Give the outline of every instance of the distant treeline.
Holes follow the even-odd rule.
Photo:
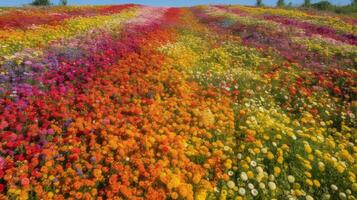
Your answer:
[[[326,11],[332,11],[337,13],[346,14],[353,14],[357,15],[357,0],[352,0],[350,4],[342,6],[334,5],[328,1],[327,0],[323,0],[316,3],[311,3],[311,1],[309,0],[304,0],[304,3],[297,7],[305,8],[309,8]],[[31,5],[38,6],[48,6],[53,5],[50,0],[34,0],[31,4]],[[285,0],[277,0],[276,6],[279,7],[294,7],[291,1],[288,3],[285,2]],[[264,6],[264,4],[263,0],[256,0],[256,6]],[[64,6],[68,4],[68,0],[61,0],[59,4]]]
[[[311,1],[309,0],[304,0],[304,4],[297,6],[298,7],[302,8],[311,9],[315,9],[325,11],[332,11],[337,13],[346,14],[353,14],[357,15],[357,0],[352,0],[350,4],[348,5],[341,6],[337,5],[333,5],[333,4],[326,0],[323,0],[316,3],[311,3]],[[293,6],[292,2],[287,3],[283,0],[277,0],[276,6],[279,7],[296,7],[296,6]],[[256,0],[256,6],[264,6],[264,4],[262,0]]]
[[[38,6],[48,6],[53,5],[51,1],[49,0],[33,0],[33,3],[32,1],[31,5]],[[68,1],[66,0],[60,0],[59,6],[60,5],[66,6],[68,3]]]

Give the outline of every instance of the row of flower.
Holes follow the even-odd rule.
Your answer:
[[[296,21],[293,25],[280,22],[266,15],[255,18],[251,13],[269,12],[261,8],[221,6],[203,6],[191,8],[158,8],[134,6],[112,15],[67,19],[56,25],[41,25],[23,32],[25,36],[11,38],[14,43],[27,44],[8,52],[1,63],[0,89],[0,199],[199,199],[357,199],[356,105],[356,76],[354,55],[355,47],[348,39],[334,37],[343,34],[339,32],[306,34],[306,30]],[[334,17],[320,15],[279,9],[276,13],[295,20],[309,19],[324,26],[329,26]],[[354,26],[353,21],[337,18],[341,24]],[[319,52],[315,47],[308,48],[310,43],[322,45]],[[334,46],[327,38],[341,42]],[[289,16],[290,12],[296,12],[299,17]],[[27,34],[38,35],[34,41]],[[320,52],[331,46],[326,54]],[[1,46],[10,40],[2,39]],[[46,41],[40,47],[38,41]],[[45,32],[50,35],[43,38]]]
[[[103,15],[84,17],[80,17],[68,19],[63,20],[62,22],[54,25],[48,24],[44,24],[40,25],[33,29],[26,30],[26,31],[19,29],[6,29],[0,30],[0,40],[1,44],[0,53],[0,62],[4,64],[4,60],[8,59],[8,56],[13,56],[17,52],[21,51],[26,48],[42,48],[47,45],[53,41],[67,38],[90,30],[99,28],[100,26],[104,26],[108,24],[114,23],[118,20],[124,20],[128,17],[132,17],[134,13],[135,8],[133,8],[128,11],[124,12],[120,12],[117,14],[107,15]]]
[[[334,68],[323,64],[330,59],[329,55],[321,58],[322,64],[305,67],[302,57],[293,62],[287,57],[295,53],[293,49],[284,51],[272,42],[265,48],[259,45],[259,41],[253,39],[269,40],[275,35],[268,33],[276,29],[284,29],[280,26],[249,26],[256,23],[260,24],[259,20],[242,19],[225,12],[217,14],[217,7],[200,7],[192,9],[198,18],[208,29],[199,24],[194,30],[184,32],[175,44],[164,45],[161,50],[175,60],[174,66],[185,71],[189,75],[188,79],[197,82],[203,87],[220,89],[220,93],[230,96],[235,125],[233,139],[229,132],[215,132],[213,141],[221,142],[224,151],[226,175],[208,196],[209,198],[236,199],[354,199],[356,191],[356,134],[355,72],[353,65],[345,66],[337,62]],[[207,158],[202,152],[196,152],[196,156],[203,160]],[[253,38],[257,32],[265,34],[259,38]],[[312,52],[306,51],[305,55],[315,56]],[[277,37],[285,37],[289,35],[285,32]],[[243,24],[239,33],[235,28]],[[248,41],[246,37],[253,37],[252,41]],[[230,143],[232,139],[237,142]],[[281,40],[277,40],[278,46]]]
[[[0,29],[25,29],[34,28],[34,26],[42,25],[44,24],[55,25],[61,22],[66,19],[78,17],[84,17],[100,15],[108,15],[113,14],[119,12],[124,9],[135,6],[130,4],[124,4],[126,5],[104,6],[87,6],[55,7],[25,8],[5,10],[0,16]]]

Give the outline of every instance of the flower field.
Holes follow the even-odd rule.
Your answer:
[[[147,199],[151,200],[170,199],[204,200],[209,199],[316,200],[357,199],[357,20],[351,17],[307,11],[264,7],[226,6],[199,6],[187,8],[152,7],[129,5],[0,9],[0,199]]]

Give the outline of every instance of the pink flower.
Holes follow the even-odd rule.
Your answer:
[[[2,157],[0,155],[0,170],[5,168],[6,162],[6,160]]]

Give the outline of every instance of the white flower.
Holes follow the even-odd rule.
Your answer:
[[[235,187],[235,183],[232,181],[228,181],[227,186],[229,187],[227,188],[233,189]]]
[[[290,183],[294,183],[295,181],[295,177],[291,175],[288,176],[288,180]]]
[[[251,161],[250,164],[252,167],[256,167],[257,165],[256,161]]]
[[[331,187],[332,190],[337,191],[338,189],[338,187],[336,185],[332,184]]]
[[[259,183],[259,187],[262,189],[265,189],[265,184],[263,183]]]
[[[339,194],[340,199],[346,199],[347,197],[345,193],[341,192]]]
[[[230,147],[228,146],[224,146],[224,151],[229,151]]]
[[[243,181],[247,181],[248,179],[248,177],[246,173],[245,172],[241,172],[240,177]]]
[[[323,200],[329,200],[331,197],[331,195],[329,194],[324,194],[322,197]]]
[[[247,191],[243,188],[239,188],[238,193],[242,196],[244,196],[246,192]]]
[[[276,142],[272,142],[272,144],[275,148],[277,145],[277,143]]]
[[[268,150],[265,146],[265,148],[263,148],[262,147],[261,152],[265,154],[265,152],[266,154]]]
[[[347,189],[346,192],[349,196],[350,195],[352,194],[352,191],[349,189]]]
[[[253,196],[257,196],[258,195],[258,191],[256,189],[252,189],[251,192],[251,193]]]
[[[268,182],[268,186],[270,189],[271,190],[275,190],[276,188],[276,184],[273,182]]]
[[[308,195],[304,198],[306,198],[306,200],[314,200],[314,198],[312,196]]]
[[[238,153],[237,156],[238,159],[241,159],[242,158],[242,154],[240,153]]]
[[[252,183],[248,183],[248,188],[250,189],[254,189],[254,185]]]
[[[259,166],[256,168],[256,169],[258,173],[263,173],[263,168]]]

